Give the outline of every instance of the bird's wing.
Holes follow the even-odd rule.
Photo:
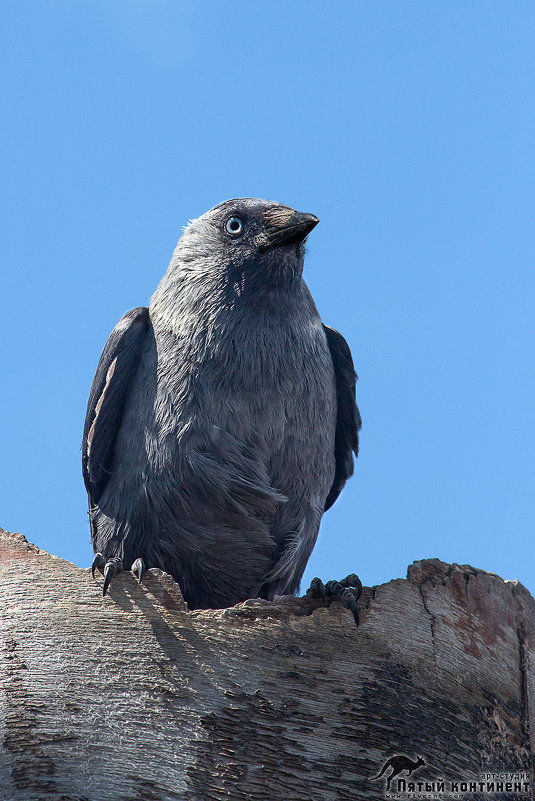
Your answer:
[[[333,328],[323,325],[334,367],[337,399],[337,418],[335,436],[335,477],[326,501],[324,511],[328,510],[335,502],[349,477],[353,474],[354,467],[353,454],[358,455],[359,440],[358,433],[361,427],[361,418],[356,402],[356,386],[357,376],[354,367],[350,349],[345,339],[339,332]]]
[[[103,493],[111,474],[115,443],[121,422],[129,385],[138,365],[141,346],[147,330],[149,317],[148,307],[141,307],[130,311],[122,317],[111,333],[100,359],[91,387],[84,428],[82,450],[82,466],[85,485],[91,502],[96,504]]]

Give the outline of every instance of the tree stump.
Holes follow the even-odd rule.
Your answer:
[[[149,570],[140,586],[128,571],[114,578],[107,598],[89,572],[30,545],[22,535],[0,532],[1,705],[0,798],[5,801],[192,801],[235,799],[259,801],[323,801],[398,798],[533,799],[533,764],[535,752],[535,601],[522,585],[468,566],[451,565],[432,559],[413,563],[406,578],[362,591],[360,628],[356,630],[351,614],[336,601],[326,608],[318,599],[282,597],[270,602],[251,600],[230,609],[188,612],[177,584],[161,570]],[[418,767],[387,779],[398,763],[375,778],[392,757],[407,757]]]

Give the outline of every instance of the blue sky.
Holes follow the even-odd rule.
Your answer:
[[[326,518],[304,579],[341,577],[355,570],[368,585],[403,576],[410,561],[428,557],[470,564],[522,581],[534,592],[534,321],[534,165],[535,5],[522,2],[250,2],[176,1],[36,2],[5,0],[0,7],[3,123],[0,131],[4,233],[1,245],[2,348],[0,526],[22,532],[40,547],[87,567],[92,558],[80,464],[81,433],[91,379],[108,334],[125,310],[148,303],[186,221],[225,199],[238,196],[267,197],[319,215],[321,222],[309,239],[306,277],[324,321],[340,329],[350,343],[359,375],[358,398],[364,422],[356,474]]]

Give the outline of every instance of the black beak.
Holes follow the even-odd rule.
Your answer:
[[[264,216],[265,224],[264,230],[256,239],[260,252],[263,252],[282,245],[296,244],[301,243],[319,222],[319,218],[312,214],[294,211],[290,214],[281,214],[266,212]]]

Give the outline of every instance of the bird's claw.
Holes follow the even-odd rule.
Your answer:
[[[145,570],[145,564],[142,558],[139,558],[132,564],[131,571],[137,578],[138,583],[141,583],[143,574]]]
[[[307,597],[320,598],[324,601],[328,597],[339,600],[345,608],[350,609],[352,613],[357,627],[359,626],[359,615],[357,601],[361,594],[362,590],[362,584],[357,575],[353,573],[340,581],[332,580],[324,584],[322,580],[317,577],[313,579],[309,588],[306,593]],[[356,597],[354,593],[350,588],[356,588]]]
[[[121,559],[117,557],[114,557],[107,561],[104,567],[104,573],[103,596],[105,596],[110,583],[113,576],[117,573],[123,571],[123,564]]]
[[[96,569],[98,569],[104,574],[103,596],[105,596],[113,575],[119,572],[123,569],[122,561],[119,557],[114,557],[110,560],[106,561],[102,553],[97,552],[93,560],[91,568],[92,576],[94,578]]]
[[[94,557],[91,567],[92,578],[95,579],[95,570],[98,568],[103,573],[106,561],[103,555],[99,552],[97,552]]]

